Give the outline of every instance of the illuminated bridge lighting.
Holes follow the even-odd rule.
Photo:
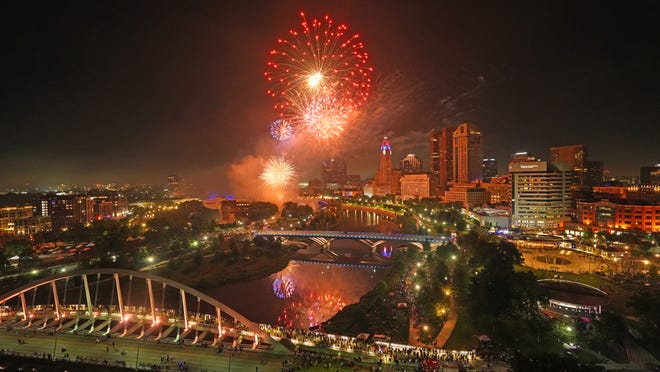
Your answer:
[[[275,237],[279,236],[286,237],[312,237],[358,239],[377,239],[389,241],[426,242],[433,243],[445,243],[450,241],[450,237],[444,236],[415,235],[409,234],[390,234],[384,233],[362,232],[327,231],[286,230],[266,230],[262,231],[253,231],[253,236],[270,236]]]

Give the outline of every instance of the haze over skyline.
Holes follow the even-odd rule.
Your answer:
[[[377,151],[383,134],[391,137],[395,163],[408,153],[416,153],[428,170],[428,132],[433,128],[456,125],[463,121],[475,122],[483,132],[485,157],[496,157],[503,172],[512,152],[527,151],[547,160],[550,147],[582,143],[588,146],[590,160],[601,160],[612,175],[638,175],[640,166],[660,163],[657,141],[660,112],[660,29],[656,21],[660,13],[658,2],[639,1],[619,6],[595,1],[499,2],[358,2],[250,1],[238,3],[138,1],[112,4],[77,2],[3,4],[3,52],[0,122],[4,128],[0,148],[1,186],[109,183],[116,182],[164,183],[167,174],[177,174],[207,192],[234,192],[228,175],[231,164],[249,163],[250,158],[285,153],[292,157],[303,180],[321,177],[319,159],[333,154],[346,157],[349,173],[372,178],[378,163]],[[268,123],[274,119],[263,74],[267,52],[274,47],[275,41],[299,22],[298,13],[303,9],[310,19],[328,15],[361,36],[374,70],[373,93],[354,131],[334,143],[315,146],[310,157],[274,143],[268,133]]]

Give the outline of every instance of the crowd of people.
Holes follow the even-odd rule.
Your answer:
[[[283,371],[293,370],[297,367],[310,367],[320,365],[326,368],[342,367],[350,367],[355,364],[369,363],[378,367],[389,365],[428,369],[423,366],[439,364],[449,364],[469,368],[476,362],[476,355],[474,350],[466,351],[457,351],[395,344],[372,337],[373,335],[357,337],[338,336],[312,331],[278,327],[266,329],[272,337],[288,339],[296,346],[294,363],[283,365]],[[319,351],[324,348],[328,351]]]
[[[379,335],[360,334],[356,337],[340,336],[310,330],[263,326],[273,338],[282,340],[283,344],[289,344],[294,351],[294,356],[282,361],[282,371],[290,371],[321,366],[330,370],[353,368],[408,370],[433,370],[432,366],[452,365],[468,368],[473,367],[476,360],[475,351],[452,351],[434,348],[418,347],[391,343],[385,336]],[[62,354],[59,359],[65,361],[125,367],[125,360],[113,360],[109,358],[101,360],[79,356],[70,359],[64,347],[60,346]],[[145,370],[159,371],[170,370],[185,370],[187,365],[176,366],[169,363],[169,356],[161,357],[161,364],[152,364],[140,363],[139,368]],[[125,352],[114,340],[96,336],[95,342],[103,345],[106,352],[114,351],[125,357]],[[29,331],[14,332],[18,337],[22,334],[30,338],[35,330]],[[38,355],[30,355],[30,357],[53,359],[53,355],[48,354]],[[228,348],[230,352],[240,352],[242,348],[238,344]],[[0,350],[1,354],[16,353],[8,350]],[[24,343],[26,339],[18,338],[18,344]],[[218,345],[219,351],[226,347]]]

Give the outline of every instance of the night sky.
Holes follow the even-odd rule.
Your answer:
[[[391,137],[396,162],[407,153],[417,153],[428,170],[428,130],[470,121],[482,128],[485,157],[496,157],[503,172],[511,153],[526,150],[547,160],[550,146],[586,143],[592,160],[602,160],[611,175],[639,175],[639,166],[660,163],[660,1],[605,2],[601,1],[309,1],[278,1],[100,1],[2,2],[2,42],[0,98],[0,186],[141,182],[163,184],[168,174],[176,174],[197,185],[201,193],[233,193],[235,186],[228,177],[229,167],[277,154],[290,156],[303,179],[320,178],[319,158],[333,155],[346,157],[349,172],[372,178],[377,166],[379,141],[384,134]],[[374,69],[373,95],[364,109],[364,114],[342,141],[331,144],[304,146],[305,151],[274,144],[268,133],[268,124],[274,117],[263,74],[268,50],[275,46],[275,40],[299,23],[298,11],[304,10],[309,19],[328,15],[338,23],[347,23],[351,32],[359,33]]]

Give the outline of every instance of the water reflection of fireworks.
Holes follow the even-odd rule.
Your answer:
[[[341,310],[346,304],[341,297],[329,293],[317,294],[311,291],[306,295],[292,298],[287,303],[282,312],[278,317],[278,323],[282,326],[289,328],[305,328],[315,326],[327,320]]]
[[[275,279],[272,286],[274,294],[281,299],[289,298],[294,294],[295,288],[293,281],[288,277],[284,277],[282,276]]]

